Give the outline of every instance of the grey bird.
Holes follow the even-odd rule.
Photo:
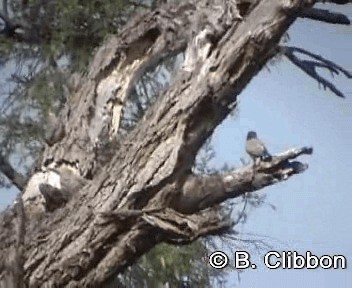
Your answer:
[[[257,134],[253,131],[249,131],[247,135],[246,146],[246,151],[253,160],[256,166],[258,158],[259,160],[270,160],[272,156],[268,153],[267,149],[264,144],[261,140],[257,138]]]

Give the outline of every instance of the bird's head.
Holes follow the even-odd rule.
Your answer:
[[[249,131],[247,135],[247,140],[253,139],[257,138],[257,136],[256,132],[252,131]]]

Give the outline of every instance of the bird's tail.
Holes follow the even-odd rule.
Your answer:
[[[267,151],[266,150],[263,156],[262,157],[263,162],[264,161],[268,161],[268,162],[272,160],[272,155]]]

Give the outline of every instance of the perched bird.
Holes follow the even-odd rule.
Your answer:
[[[257,134],[253,131],[249,131],[247,135],[246,146],[246,151],[253,160],[256,165],[257,163],[257,159],[262,160],[270,160],[271,156],[268,152],[265,146],[261,140],[257,138]]]

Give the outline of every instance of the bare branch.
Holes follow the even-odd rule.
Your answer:
[[[0,152],[0,170],[16,187],[21,191],[23,191],[28,179],[23,175],[15,170],[6,158],[7,157],[3,156]]]
[[[143,4],[142,2],[140,3],[133,1],[129,1],[128,3],[133,6],[136,7],[140,7],[145,9],[149,9],[152,7],[149,5]]]
[[[300,13],[300,17],[305,18],[307,18],[323,22],[335,24],[350,25],[351,22],[347,16],[341,13],[335,12],[331,12],[328,10],[316,8],[311,8],[309,9],[303,10],[301,14]]]
[[[329,3],[333,3],[338,5],[342,5],[350,3],[352,3],[352,0],[320,0],[316,2],[318,2],[327,3],[325,2]]]
[[[308,167],[307,165],[296,161],[290,161],[304,154],[312,154],[313,150],[310,146],[301,148],[291,149],[272,157],[270,161],[263,161],[258,165],[253,166],[249,165],[221,175],[219,174],[207,176],[203,176],[190,175],[183,186],[181,195],[177,195],[177,198],[172,201],[171,207],[180,212],[187,214],[191,214],[206,208],[211,207],[224,201],[227,199],[239,197],[247,192],[252,192],[288,179],[290,176],[304,172]]]
[[[335,87],[335,85],[317,73],[316,68],[324,68],[330,71],[333,76],[342,73],[348,78],[352,78],[352,73],[346,70],[340,66],[326,59],[319,55],[313,53],[301,48],[285,46],[281,46],[280,48],[283,52],[283,53],[291,62],[313,78],[318,81],[319,84],[322,84],[324,89],[328,88],[330,90],[336,95],[343,98],[345,97],[341,91]],[[299,58],[294,54],[299,53],[314,59],[316,61],[308,60],[304,60]]]
[[[206,235],[218,235],[224,233],[230,229],[234,224],[229,217],[222,218],[219,214],[217,209],[212,208],[193,215],[187,215],[181,214],[171,209],[166,209],[165,211],[144,217],[144,220],[148,222],[152,226],[156,227],[164,233],[166,242],[179,245],[188,244],[200,237]]]

